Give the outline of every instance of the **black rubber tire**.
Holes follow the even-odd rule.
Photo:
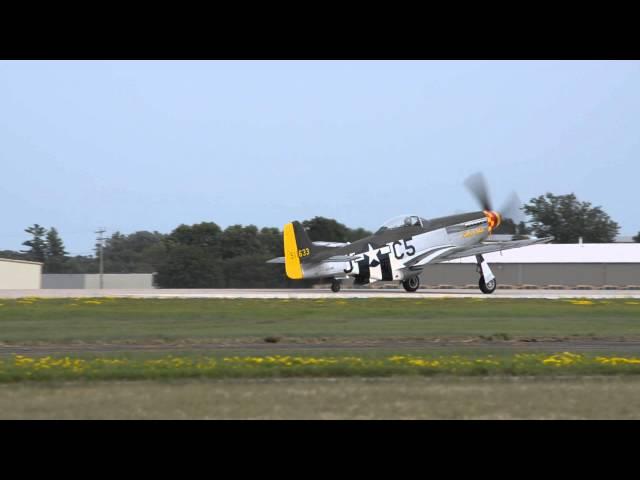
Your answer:
[[[404,288],[407,292],[413,292],[417,291],[420,285],[420,280],[419,276],[415,276],[401,282]]]
[[[334,293],[338,293],[340,291],[341,287],[341,282],[339,281],[333,281],[331,285],[331,289]]]
[[[479,287],[483,294],[491,294],[496,290],[497,286],[497,282],[495,278],[487,285],[485,282],[484,276],[481,276],[479,282]]]

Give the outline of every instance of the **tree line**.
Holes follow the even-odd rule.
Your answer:
[[[283,265],[265,263],[268,259],[283,256],[283,241],[281,229],[271,227],[258,228],[253,225],[232,225],[224,229],[213,222],[204,222],[193,225],[181,225],[168,234],[158,232],[140,231],[129,234],[116,232],[106,239],[104,246],[104,273],[156,273],[156,285],[166,288],[260,288],[267,287],[308,286],[307,282],[291,282],[285,277]],[[519,234],[532,234],[540,237],[553,235],[556,243],[576,243],[581,236],[585,243],[612,243],[619,231],[619,226],[599,207],[594,207],[588,202],[580,202],[574,194],[556,196],[548,193],[532,199],[521,210],[531,218],[529,222],[516,223],[510,219],[504,219],[496,233]],[[22,244],[29,249],[21,251],[0,251],[0,258],[11,258],[43,262],[43,273],[98,273],[97,256],[69,256],[57,230],[53,227],[48,229],[36,224],[24,230],[31,237]],[[302,222],[312,241],[353,242],[372,233],[362,228],[352,229],[330,218],[315,217]],[[640,243],[640,233],[633,239]]]
[[[283,237],[279,228],[235,225],[223,229],[214,222],[204,222],[192,225],[181,225],[168,234],[158,232],[140,231],[129,234],[116,232],[106,239],[103,247],[104,273],[156,273],[156,285],[166,288],[259,288],[267,287],[308,286],[309,282],[291,282],[285,277],[283,264],[267,264],[266,260],[283,255]],[[98,273],[98,256],[69,256],[63,242],[55,228],[47,229],[37,224],[24,230],[32,237],[22,244],[29,248],[20,252],[10,251],[0,251],[0,257],[43,262],[43,273]],[[352,229],[330,218],[315,217],[302,222],[311,238],[345,242],[350,242],[372,234],[364,228]]]

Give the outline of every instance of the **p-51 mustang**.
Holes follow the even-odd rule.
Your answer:
[[[493,293],[497,286],[496,278],[482,254],[552,241],[554,237],[503,241],[490,241],[491,234],[501,223],[501,214],[491,208],[485,181],[479,173],[467,179],[466,184],[479,201],[484,210],[432,219],[426,219],[416,215],[403,215],[387,221],[372,235],[351,243],[311,241],[302,225],[296,221],[284,225],[284,257],[272,259],[267,263],[284,263],[287,277],[291,279],[326,279],[332,281],[331,290],[338,293],[343,279],[354,278],[354,285],[365,285],[380,281],[400,281],[407,292],[415,292],[420,286],[420,274],[427,265],[475,255],[479,277],[479,289],[486,294]]]

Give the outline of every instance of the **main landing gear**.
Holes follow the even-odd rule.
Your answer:
[[[333,279],[331,285],[331,289],[334,293],[338,293],[340,291],[341,287],[341,283],[339,280]]]
[[[477,270],[480,274],[479,285],[480,290],[485,294],[490,294],[494,292],[497,287],[497,283],[494,275],[482,255],[476,255],[477,265]]]
[[[420,280],[418,275],[416,275],[406,280],[402,281],[402,284],[404,288],[407,292],[416,292],[420,285]]]

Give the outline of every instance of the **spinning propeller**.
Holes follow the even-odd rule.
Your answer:
[[[492,204],[487,183],[483,174],[478,172],[472,175],[465,180],[464,184],[481,206],[487,218],[490,232],[499,226],[503,218],[510,218],[515,224],[524,219],[521,209],[522,203],[516,192],[512,192],[498,211],[494,210]]]

